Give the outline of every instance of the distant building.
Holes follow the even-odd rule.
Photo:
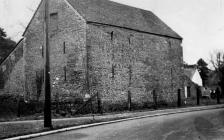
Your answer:
[[[196,65],[185,65],[184,68],[184,89],[185,97],[187,98],[192,97],[196,97],[197,93],[197,89],[198,87],[201,91],[202,83],[202,79],[200,75]]]
[[[152,12],[124,5],[106,0],[50,0],[50,57],[52,92],[53,100],[56,93],[60,96],[65,96],[74,97],[79,96],[83,98],[89,93],[92,94],[100,93],[103,105],[123,104],[127,102],[128,92],[131,92],[132,102],[141,105],[152,100],[151,90],[156,89],[159,97],[169,103],[169,99],[178,99],[176,94],[178,89],[184,90],[182,77],[183,71],[182,65],[183,61],[183,54],[181,44],[183,39],[156,16]],[[44,46],[44,1],[42,0],[38,8],[23,35],[24,39],[19,43],[17,48],[0,67],[0,75],[5,78],[1,84],[0,93],[19,94],[23,94],[27,100],[41,100],[43,96],[43,90]],[[15,53],[16,59],[12,59]]]

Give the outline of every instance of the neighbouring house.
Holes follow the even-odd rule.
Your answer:
[[[88,94],[94,95],[99,92],[103,106],[117,104],[126,104],[130,96],[133,103],[141,105],[153,101],[152,90],[156,90],[160,99],[169,102],[177,100],[177,90],[180,88],[184,96],[184,84],[182,78],[184,70],[182,66],[183,60],[182,38],[155,15],[152,12],[132,7],[107,0],[50,0],[50,25],[50,60],[52,91],[52,99],[59,96],[64,99],[79,97],[83,98]],[[24,38],[18,43],[17,47],[5,61],[0,66],[0,77],[5,77],[0,82],[0,93],[17,94],[22,94],[26,100],[43,100],[43,80],[45,32],[44,31],[44,0],[42,0],[34,15],[26,29],[23,35]],[[131,96],[127,95],[131,92]]]
[[[197,68],[197,65],[184,65],[184,88],[185,98],[189,98],[193,97],[193,98],[197,96],[197,91],[199,88],[201,92],[202,90],[202,81],[201,77]]]

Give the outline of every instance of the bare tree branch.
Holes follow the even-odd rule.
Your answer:
[[[220,71],[220,70],[224,65],[224,52],[220,50],[217,50],[212,53],[214,54],[210,54],[210,61],[212,65],[216,71]]]

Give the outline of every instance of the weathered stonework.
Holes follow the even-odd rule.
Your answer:
[[[24,95],[24,68],[23,49],[23,40],[20,40],[16,47],[3,63],[0,66],[0,77],[1,81],[0,84],[0,95],[3,94],[11,94],[16,96],[17,95]]]
[[[180,40],[152,35],[111,26],[88,24],[87,35],[87,45],[90,49],[89,61],[90,69],[90,78],[92,82],[90,85],[94,85],[91,92],[100,92],[103,99],[101,100],[108,102],[119,102],[123,101],[127,102],[128,95],[128,91],[131,91],[132,95],[132,101],[140,104],[146,102],[152,102],[152,90],[156,89],[160,100],[164,100],[168,102],[174,102],[177,98],[176,94],[178,89],[183,90],[183,85],[181,81],[181,76],[183,72],[181,68],[182,64],[182,49]],[[97,83],[93,82],[97,81]]]
[[[85,22],[81,16],[79,16],[77,12],[68,5],[66,3],[64,0],[50,0],[50,14],[54,13],[58,16],[56,20],[50,19],[50,51],[51,83],[55,85],[52,87],[53,97],[58,91],[61,95],[63,93],[68,95],[80,93],[83,87],[85,80],[85,57],[86,53],[85,48],[85,39],[86,35],[85,26]],[[26,82],[26,91],[29,98],[33,99],[37,93],[38,90],[36,84],[36,73],[41,73],[44,67],[43,66],[44,58],[42,54],[44,43],[44,2],[42,2],[39,7],[35,15],[28,28],[24,35],[26,39],[25,53],[24,54],[26,65],[25,64]],[[57,28],[53,27],[56,23]]]
[[[176,102],[178,89],[183,90],[183,81],[181,75],[183,74],[182,63],[183,56],[181,44],[182,39],[166,25],[150,12],[132,8],[122,7],[129,9],[120,12],[129,13],[133,13],[136,17],[136,22],[132,22],[133,28],[128,25],[120,26],[129,22],[121,18],[122,13],[118,16],[114,15],[106,16],[110,12],[105,7],[101,9],[102,19],[96,20],[92,20],[99,17],[97,14],[99,5],[93,5],[91,9],[87,4],[94,2],[87,0],[80,1],[76,0],[50,0],[50,21],[49,25],[50,33],[50,69],[52,89],[52,99],[71,100],[75,97],[80,97],[84,99],[85,95],[89,94],[93,95],[99,93],[104,106],[107,104],[127,104],[128,100],[128,92],[131,93],[132,103],[142,105],[146,103],[153,102],[152,90],[156,90],[158,99],[168,102]],[[24,36],[23,47],[23,58],[17,63],[17,67],[23,71],[24,85],[24,94],[27,100],[43,100],[43,79],[45,38],[44,17],[44,1],[42,0],[35,14],[23,35]],[[110,7],[114,14],[118,14],[116,8],[123,8],[118,6],[114,9]],[[119,4],[111,4],[111,1],[101,6],[108,5],[115,6]],[[119,18],[119,23],[116,22],[109,18]],[[143,29],[147,28],[147,30],[136,30],[146,24]],[[124,18],[130,18],[133,14],[127,14]],[[17,75],[12,73],[11,79]],[[109,23],[98,23],[101,22],[107,21]],[[87,10],[82,8],[86,6]],[[91,19],[87,16],[93,16]],[[113,21],[114,24],[108,24]],[[96,2],[103,2],[102,0]]]

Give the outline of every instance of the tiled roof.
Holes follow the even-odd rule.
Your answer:
[[[156,16],[152,13],[152,12],[132,7],[114,2],[107,0],[67,0],[73,7],[76,10],[83,16],[86,21],[107,24],[122,27],[133,29],[141,31],[160,35],[167,36],[179,39],[183,39]]]

